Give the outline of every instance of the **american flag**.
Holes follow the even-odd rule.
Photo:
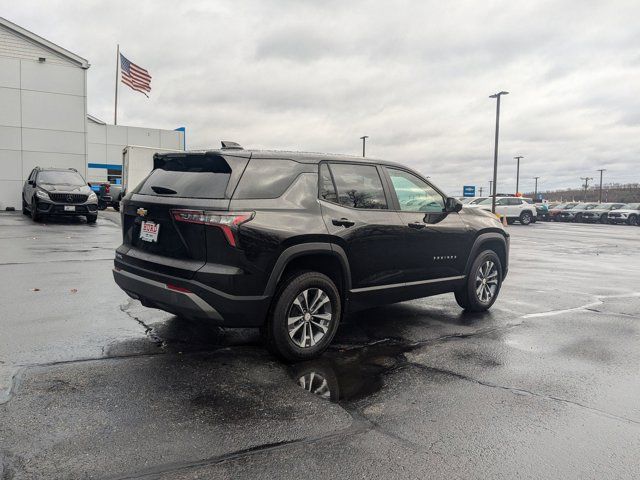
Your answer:
[[[144,94],[148,97],[147,93],[151,91],[151,76],[147,70],[138,66],[127,59],[124,55],[120,54],[121,70],[121,76],[122,82],[134,90],[135,90]]]

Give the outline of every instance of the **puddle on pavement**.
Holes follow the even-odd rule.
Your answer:
[[[405,353],[415,348],[414,344],[380,343],[374,345],[351,349],[330,351],[326,353],[320,359],[294,364],[289,367],[291,377],[298,386],[324,399],[334,402],[354,402],[366,397],[380,390],[383,386],[384,376],[395,369],[399,368],[406,364]]]

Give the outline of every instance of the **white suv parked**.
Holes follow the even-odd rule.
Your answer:
[[[506,217],[508,224],[518,221],[524,225],[528,225],[537,221],[537,212],[534,204],[527,202],[532,200],[519,197],[496,197],[496,207],[495,211],[497,215]],[[490,197],[475,205],[470,205],[466,208],[480,208],[491,212],[492,205],[492,198]]]

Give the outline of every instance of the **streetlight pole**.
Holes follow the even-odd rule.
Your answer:
[[[362,156],[365,157],[365,149],[366,139],[370,137],[366,135],[359,138],[362,140]]]
[[[541,177],[537,176],[535,178],[534,176],[535,184],[535,188],[534,199],[537,199],[538,187],[538,179]]]
[[[579,177],[582,178],[580,179],[585,181],[584,188],[584,201],[586,202],[587,193],[588,185],[589,180],[593,180],[593,178],[591,177]]]
[[[603,177],[603,172],[607,170],[605,169],[598,169],[597,171],[601,172],[600,173],[599,195],[599,203],[602,203],[602,195]]]
[[[496,196],[497,184],[497,173],[498,151],[499,127],[500,104],[500,100],[502,95],[506,95],[509,93],[505,91],[501,91],[497,93],[490,96],[489,98],[496,98],[496,123],[495,132],[494,155],[493,185],[492,206],[492,213],[496,214],[495,213]]]
[[[519,191],[519,170],[520,160],[525,157],[522,156],[516,156],[513,158],[517,160],[517,172],[516,185],[516,189],[515,193],[517,194]]]
[[[489,196],[493,195],[492,194],[492,184],[493,184],[492,180],[489,180]]]

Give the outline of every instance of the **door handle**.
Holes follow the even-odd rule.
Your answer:
[[[426,227],[427,226],[423,223],[419,222],[413,222],[408,224],[409,227],[415,229],[422,229]]]
[[[342,226],[347,227],[347,228],[352,226],[355,225],[355,222],[351,221],[346,218],[342,218],[338,219],[332,219],[332,224],[336,226]]]

